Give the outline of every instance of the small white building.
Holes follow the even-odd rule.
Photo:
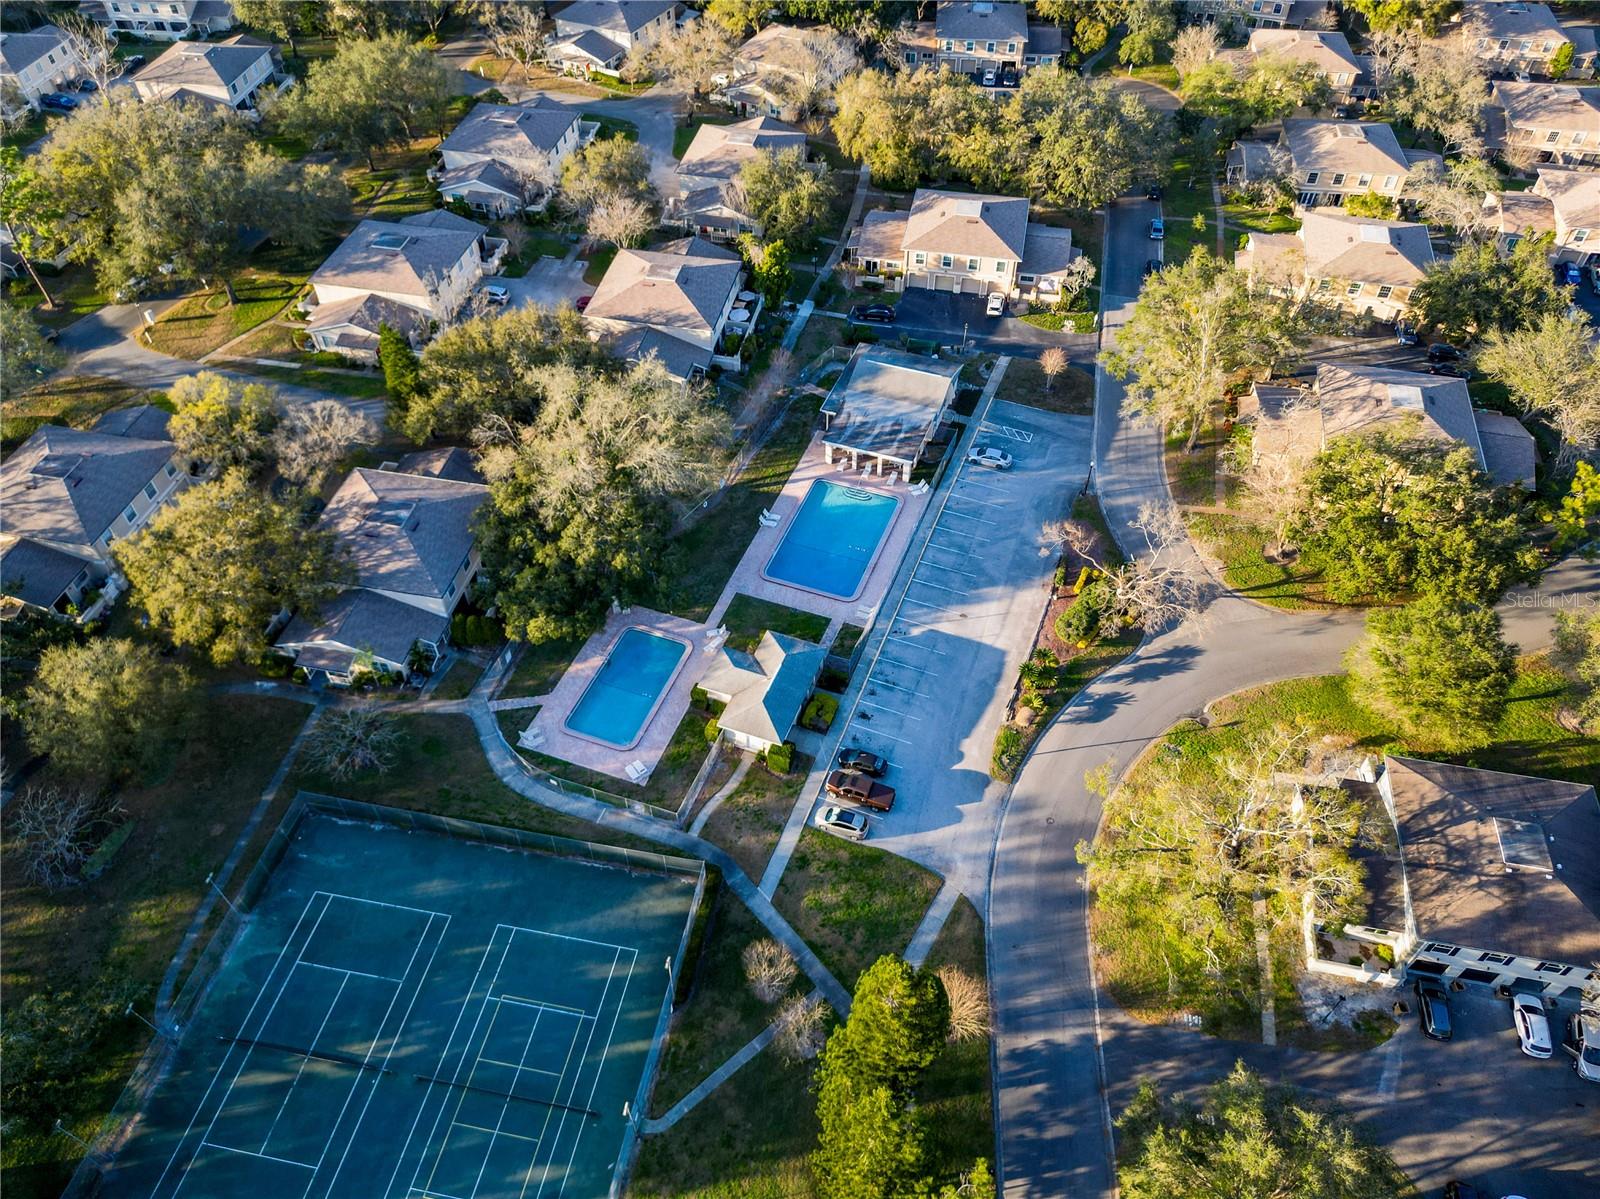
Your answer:
[[[752,653],[724,646],[698,684],[710,698],[727,705],[717,721],[724,737],[739,748],[760,753],[778,747],[789,737],[814,687],[828,652],[814,643],[767,630]]]

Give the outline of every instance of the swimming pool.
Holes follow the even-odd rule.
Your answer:
[[[860,595],[866,577],[893,522],[900,500],[893,496],[823,480],[815,480],[763,572],[765,578],[842,600],[853,600]]]
[[[624,750],[636,745],[644,727],[659,704],[690,648],[687,642],[635,626],[624,630],[563,724],[571,732]]]

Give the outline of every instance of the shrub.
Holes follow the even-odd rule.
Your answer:
[[[767,938],[747,944],[741,956],[745,974],[757,998],[766,1003],[775,1002],[787,992],[798,972],[794,958],[787,948],[775,940]]]
[[[1057,617],[1055,629],[1058,639],[1071,644],[1091,640],[1101,633],[1110,595],[1107,585],[1102,581],[1097,581],[1085,586],[1072,605]]]
[[[704,735],[705,739],[708,744],[715,743],[720,735],[720,725],[718,719],[714,717],[707,720],[704,730]]]
[[[284,679],[289,677],[295,668],[292,659],[277,653],[269,651],[263,653],[258,660],[257,665],[259,673],[264,677],[270,679]]]
[[[784,775],[788,774],[791,768],[794,749],[793,742],[785,742],[766,751],[765,760],[767,768],[775,774]]]
[[[691,704],[697,708],[703,709],[707,706],[709,698],[705,689],[699,686],[694,686],[691,690]]]
[[[988,1035],[990,1023],[989,1003],[985,984],[956,966],[949,965],[939,968],[938,974],[949,1000],[950,1016],[949,1041],[960,1042],[983,1038]]]
[[[1003,782],[1012,781],[1026,749],[1026,742],[1021,730],[1009,724],[1001,728],[994,743],[991,766],[991,777]]]
[[[84,1079],[93,1077],[105,1064],[102,1042],[118,1025],[132,1021],[124,1012],[140,991],[131,981],[100,979],[83,990],[43,990],[8,1003],[7,1019],[0,1033],[0,1053],[6,1064],[0,1091],[0,1102],[7,1112],[7,1122],[22,1119],[42,1126],[58,1113],[74,1111],[82,1101]]]
[[[820,691],[813,694],[803,709],[801,722],[804,727],[819,732],[827,732],[837,715],[839,704],[838,699],[830,693]]]

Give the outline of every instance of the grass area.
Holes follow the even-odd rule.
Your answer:
[[[1215,406],[1200,432],[1193,449],[1186,448],[1188,429],[1168,431],[1165,443],[1165,461],[1166,471],[1175,502],[1181,505],[1213,506],[1217,503],[1217,473],[1222,464],[1222,452],[1227,444],[1229,435],[1224,426],[1220,409]]]
[[[672,157],[680,161],[702,126],[707,125],[728,125],[736,122],[739,118],[729,115],[699,115],[683,126],[675,128],[672,149]]]
[[[953,1177],[980,1158],[994,1160],[994,1137],[989,1038],[980,1038],[950,1045],[932,1062],[918,1089],[918,1108],[940,1135],[929,1140],[929,1162],[935,1179]],[[981,981],[986,979],[985,932],[980,914],[966,897],[959,898],[932,948],[925,965],[934,969],[950,965]]]
[[[760,880],[803,787],[810,767],[810,759],[797,752],[789,775],[776,776],[760,763],[753,764],[737,788],[708,818],[701,835],[726,850],[751,880]]]
[[[6,950],[1,978],[7,1006],[30,994],[84,994],[100,982],[132,985],[138,1008],[145,1010],[206,889],[205,876],[221,864],[309,709],[299,703],[254,696],[216,696],[207,699],[207,719],[192,720],[165,776],[124,790],[117,795],[134,826],[129,839],[100,878],[53,894],[27,884],[16,869],[5,871],[2,904]],[[147,1030],[134,1021],[113,1021],[88,1070],[76,1080],[74,1107],[59,1114],[74,1135],[92,1139],[147,1042]],[[69,1140],[17,1125],[4,1140],[3,1161],[8,1196],[58,1195],[76,1162],[77,1150]]]
[[[76,376],[56,377],[16,396],[7,396],[0,404],[0,449],[8,455],[41,425],[52,423],[86,429],[106,412],[125,405],[139,394],[137,390],[118,381],[96,376]]]
[[[516,663],[501,690],[501,696],[507,698],[545,695],[553,688],[571,664],[584,642],[574,638],[524,644]]]
[[[1224,202],[1223,210],[1229,229],[1229,244],[1236,242],[1238,230],[1268,234],[1292,233],[1298,231],[1302,222],[1290,213],[1283,213],[1270,208],[1256,207],[1238,200]]]
[[[830,648],[830,652],[839,657],[846,658],[850,657],[866,632],[863,627],[852,624],[844,624],[840,628]]]
[[[659,590],[668,611],[692,620],[705,620],[749,543],[760,511],[773,503],[810,441],[821,401],[817,396],[796,396],[773,433],[722,497],[673,540]],[[810,361],[796,353],[795,361],[803,363]]]
[[[852,991],[861,972],[882,955],[903,952],[942,881],[937,875],[906,859],[808,827],[803,833],[772,901],[843,986]]]
[[[637,125],[630,121],[592,110],[580,113],[580,120],[598,123],[601,127],[597,136],[603,138],[621,137],[633,142],[638,142],[639,132]]]
[[[1325,597],[1322,573],[1297,561],[1273,562],[1265,558],[1265,549],[1272,536],[1270,530],[1243,515],[1191,512],[1185,515],[1189,531],[1203,549],[1221,562],[1224,578],[1229,587],[1247,597],[1268,605],[1289,610],[1320,609],[1362,605],[1341,605]]]
[[[541,769],[560,778],[616,796],[637,800],[676,811],[710,750],[705,734],[706,725],[712,714],[707,710],[690,707],[681,720],[659,762],[643,787],[557,758],[524,749],[518,752]],[[526,728],[532,714],[520,711],[518,729]]]
[[[277,383],[303,387],[359,399],[381,398],[386,395],[386,383],[381,373],[346,373],[342,371],[266,366],[245,362],[229,363],[231,369],[259,376]]]
[[[1185,261],[1195,246],[1204,246],[1208,251],[1215,252],[1217,233],[1212,193],[1212,176],[1208,163],[1181,156],[1174,160],[1171,178],[1164,191],[1162,206],[1165,228],[1164,261],[1176,264]],[[1197,217],[1203,219],[1203,227],[1197,229],[1194,224]]]
[[[70,264],[57,273],[39,273],[55,304],[54,308],[45,307],[44,297],[27,274],[6,284],[5,295],[7,301],[18,307],[31,310],[35,319],[46,328],[61,329],[111,303],[111,298],[99,285],[91,267],[79,264]]]
[[[430,698],[440,700],[456,700],[466,698],[484,670],[480,663],[472,659],[462,657],[455,660],[430,694]]]
[[[192,294],[169,309],[141,339],[149,348],[178,357],[197,359],[285,311],[302,291],[309,276],[322,259],[322,249],[306,252],[264,245],[252,256],[251,263],[237,274],[232,284],[238,301],[230,305],[222,289]]]
[[[297,328],[273,321],[261,325],[229,351],[229,356],[273,358],[292,361],[301,357],[302,352],[296,341],[296,335],[301,332]]]
[[[596,249],[587,257],[583,278],[586,283],[596,286],[601,282],[615,257],[617,252],[616,247],[607,245]]]
[[[756,997],[745,976],[741,956],[747,946],[770,935],[738,897],[723,886],[716,897],[711,926],[695,968],[692,994],[686,1004],[674,1014],[651,1099],[650,1114],[658,1118],[771,1022],[781,1001],[768,1004]],[[798,976],[790,991],[806,985],[803,974]]]
[[[1092,371],[1070,364],[1052,381],[1048,381],[1037,359],[1017,357],[1010,362],[996,392],[998,399],[1050,411],[1078,415],[1091,415],[1093,411],[1095,384]]]
[[[22,150],[46,134],[53,119],[62,119],[53,114],[47,115],[44,111],[27,110],[20,120],[14,124],[8,121],[6,131],[0,137],[0,146]]]
[[[829,622],[827,617],[738,593],[734,598],[723,615],[723,622],[729,630],[727,644],[734,649],[753,651],[766,630],[819,644]]]

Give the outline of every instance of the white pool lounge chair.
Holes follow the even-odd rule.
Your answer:
[[[637,758],[626,767],[626,772],[630,780],[636,783],[642,782],[651,773],[650,768]]]

